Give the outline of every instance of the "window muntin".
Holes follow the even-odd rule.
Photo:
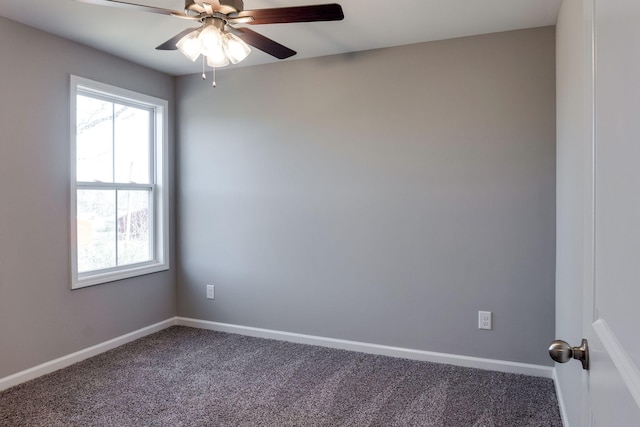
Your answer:
[[[73,76],[72,81],[72,266],[73,288],[82,287],[168,269],[168,208],[166,150],[166,101],[86,80]]]

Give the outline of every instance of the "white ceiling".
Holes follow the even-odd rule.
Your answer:
[[[310,23],[255,25],[252,29],[298,52],[290,60],[373,49],[436,40],[555,24],[561,0],[337,0],[342,6],[346,17],[343,21]],[[0,0],[0,15],[173,75],[199,73],[200,64],[191,62],[177,51],[155,51],[155,47],[186,28],[196,26],[192,22],[168,16],[80,3],[73,0]],[[330,3],[336,0],[244,0],[244,10],[325,3]],[[185,0],[133,0],[132,2],[182,11]],[[245,66],[274,62],[278,60],[253,48],[251,55],[239,65]]]

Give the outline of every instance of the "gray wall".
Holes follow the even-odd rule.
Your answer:
[[[196,75],[177,78],[178,125],[178,313],[182,316],[287,331],[441,352],[550,365],[546,349],[554,334],[555,214],[555,28],[547,27],[231,70],[218,72],[218,89],[212,89]],[[494,311],[494,331],[477,330],[477,310]],[[205,300],[206,283],[216,284],[216,300]]]
[[[588,146],[585,118],[585,95],[584,90],[588,74],[585,74],[584,35],[584,24],[582,0],[564,0],[559,15],[557,25],[557,214],[556,307],[556,337],[577,344],[582,338],[582,323],[584,248],[583,236],[585,199],[584,188],[586,150]],[[556,364],[558,384],[563,400],[568,423],[572,426],[581,426],[581,394],[576,392],[582,383],[582,370],[580,364]]]
[[[173,78],[8,20],[0,19],[0,378],[149,325],[175,315],[175,270],[74,291],[70,291],[69,222],[69,73],[174,101]]]

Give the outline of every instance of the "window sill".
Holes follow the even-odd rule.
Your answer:
[[[126,268],[125,269],[111,270],[98,273],[93,272],[85,275],[81,273],[78,277],[74,279],[71,287],[72,290],[131,278],[158,272],[169,270],[169,263],[144,263],[146,264],[133,265]]]

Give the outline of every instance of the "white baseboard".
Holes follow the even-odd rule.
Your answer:
[[[333,348],[387,356],[467,367],[548,378],[553,378],[554,368],[546,366],[465,356],[396,347],[338,339],[264,329],[202,320],[180,317],[176,317],[176,324],[179,325],[257,337]]]
[[[553,367],[553,380],[557,397],[560,413],[562,421],[564,427],[571,427],[568,420],[568,416],[564,402],[563,395],[561,389],[559,385],[559,380],[557,374],[557,369]]]
[[[566,417],[561,394],[558,388],[554,369],[546,366],[434,352],[330,338],[251,327],[209,321],[180,317],[174,317],[73,353],[36,366],[0,379],[0,391],[53,372],[135,340],[159,331],[174,325],[179,325],[263,338],[299,343],[387,356],[489,370],[549,378],[553,378],[555,383],[562,415],[564,421]]]
[[[36,366],[0,379],[0,391],[53,372],[112,349],[150,334],[154,333],[176,324],[176,318],[174,317],[163,321],[140,329],[73,353]]]

